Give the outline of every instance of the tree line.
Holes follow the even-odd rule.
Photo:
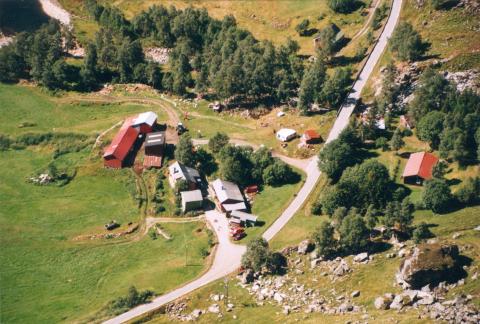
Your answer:
[[[200,95],[209,95],[229,103],[283,103],[297,95],[300,87],[301,107],[305,112],[313,102],[325,103],[332,107],[338,106],[351,82],[351,71],[347,69],[337,70],[331,78],[326,76],[325,58],[319,58],[315,64],[305,64],[298,54],[299,46],[295,41],[288,39],[285,44],[276,47],[270,41],[259,41],[249,32],[238,27],[234,17],[229,15],[220,20],[211,18],[205,9],[188,8],[180,11],[174,7],[153,6],[137,15],[129,22],[119,9],[101,5],[96,0],[90,0],[85,3],[88,13],[100,26],[93,40],[85,44],[85,56],[81,64],[69,62],[67,52],[73,45],[71,32],[53,21],[33,32],[19,34],[13,43],[0,49],[0,82],[14,82],[21,78],[31,79],[52,90],[63,89],[85,91],[90,91],[107,82],[120,83],[140,82],[183,97],[193,91]],[[146,42],[171,49],[168,68],[162,68],[157,64],[146,60],[141,45]]]

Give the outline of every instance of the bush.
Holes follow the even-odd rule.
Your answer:
[[[128,294],[124,297],[120,297],[114,300],[110,304],[110,308],[115,314],[120,313],[126,310],[147,302],[154,296],[154,292],[150,290],[145,290],[139,293],[135,286],[131,286],[128,291]]]
[[[418,59],[422,56],[425,51],[425,47],[419,34],[413,27],[412,25],[406,22],[401,22],[395,29],[392,36],[389,41],[389,46],[393,53],[394,52],[399,59],[403,61],[413,61]]]
[[[321,201],[317,201],[312,204],[311,211],[313,215],[321,215],[322,213],[322,204],[319,202]]]
[[[295,28],[295,29],[301,37],[302,36],[306,36],[310,22],[308,19],[303,19]]]
[[[389,147],[387,138],[383,137],[380,137],[375,140],[375,147],[378,149],[382,149],[382,151],[388,151]]]
[[[356,2],[355,0],[328,0],[328,6],[334,11],[338,13],[349,13],[355,10],[355,6]]]
[[[0,135],[0,151],[4,151],[9,149],[12,143],[12,141],[8,136],[1,134]]]
[[[438,179],[433,179],[426,182],[425,188],[423,193],[422,200],[426,208],[430,209],[436,213],[441,213],[447,211],[449,207],[453,200],[452,194],[448,185],[444,180]]]
[[[324,221],[320,225],[313,234],[312,239],[315,243],[317,249],[320,254],[326,258],[332,256],[336,252],[337,248],[337,242],[334,238],[334,229],[329,223]]]
[[[299,178],[300,178],[298,174],[294,172],[292,168],[288,165],[282,161],[277,159],[273,164],[266,167],[263,173],[263,180],[265,184],[272,186],[279,186],[292,183],[298,182]]]
[[[228,135],[224,133],[218,132],[217,132],[210,139],[208,143],[208,146],[211,152],[216,153],[220,152],[220,150],[228,144],[230,139]]]
[[[433,235],[429,229],[428,225],[424,222],[423,222],[418,225],[417,225],[412,234],[412,237],[415,242],[417,244],[425,240],[425,239],[433,237]]]
[[[372,19],[371,25],[374,31],[375,30],[380,29],[382,20],[387,17],[388,12],[389,8],[384,2],[381,6],[376,9],[375,10]]]
[[[465,205],[472,205],[480,203],[480,177],[476,176],[478,177],[473,178],[469,178],[466,182],[455,194],[455,195],[459,202]]]

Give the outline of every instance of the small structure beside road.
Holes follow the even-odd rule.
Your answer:
[[[237,210],[230,212],[230,217],[233,219],[237,220],[240,224],[249,225],[255,225],[257,221],[258,217],[249,213]]]
[[[306,145],[309,144],[317,144],[322,142],[322,138],[319,133],[315,130],[310,129],[305,131],[300,140],[302,144]]]
[[[290,141],[291,140],[295,138],[297,134],[295,130],[286,128],[281,128],[276,134],[276,138],[281,141],[284,142]]]
[[[180,193],[181,197],[182,210],[184,213],[189,211],[196,210],[202,208],[203,204],[203,196],[201,192],[201,190],[197,189],[198,190],[184,191]]]
[[[217,179],[211,184],[216,197],[217,198],[221,208],[225,212],[230,212],[236,210],[245,210],[247,209],[244,198],[238,186],[232,182],[226,181],[219,179]]]
[[[402,176],[404,183],[422,185],[423,181],[432,179],[432,174],[433,168],[437,163],[439,159],[434,155],[430,153],[426,152],[411,153],[404,170]]]

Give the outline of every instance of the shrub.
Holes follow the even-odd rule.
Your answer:
[[[334,238],[334,229],[329,223],[324,221],[320,225],[313,234],[312,239],[315,243],[319,253],[327,258],[331,256],[336,252],[337,248],[337,242]]]
[[[378,149],[382,149],[382,151],[388,151],[389,147],[387,138],[383,137],[380,137],[375,140],[375,147]]]
[[[413,61],[420,58],[425,51],[425,47],[419,34],[413,27],[412,25],[406,22],[401,22],[395,29],[392,36],[389,41],[389,45],[390,49],[394,52],[399,59],[403,61]]]
[[[458,201],[465,205],[471,205],[476,204],[480,202],[480,177],[476,176],[478,177],[473,178],[469,178],[466,182],[455,194]]]
[[[430,209],[436,213],[441,213],[447,211],[448,207],[452,203],[453,199],[450,189],[448,185],[444,180],[438,179],[433,179],[426,182],[425,188],[423,193],[422,200],[424,203],[426,208]]]
[[[210,139],[208,143],[208,146],[211,151],[216,154],[217,153],[224,147],[229,143],[229,136],[226,134],[221,132],[217,132]]]
[[[417,225],[412,234],[412,237],[415,242],[417,244],[428,238],[433,237],[433,235],[429,229],[428,225],[424,222],[423,222],[418,225]]]
[[[272,186],[280,186],[284,184],[294,183],[299,180],[299,175],[293,171],[291,167],[282,161],[277,159],[274,163],[265,168],[263,172],[263,180],[265,184]]]
[[[297,31],[300,36],[304,36],[307,34],[308,30],[308,29],[310,22],[308,19],[303,19],[295,28],[296,32]]]
[[[355,10],[355,6],[356,2],[355,0],[328,0],[328,6],[334,11],[340,13],[349,13]]]
[[[12,141],[8,136],[1,134],[0,135],[0,151],[4,151],[9,149],[12,143]]]
[[[126,309],[130,309],[136,306],[147,302],[154,296],[154,292],[150,290],[145,290],[141,292],[138,291],[135,286],[131,286],[128,291],[127,295],[124,297],[120,297],[110,302],[110,309],[115,313],[119,313],[125,311]]]

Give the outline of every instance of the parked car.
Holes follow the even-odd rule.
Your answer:
[[[240,240],[246,236],[245,232],[241,232],[233,236],[233,240],[236,241]]]
[[[186,132],[187,130],[185,126],[184,127],[183,123],[179,122],[177,125],[176,130],[178,135],[180,135]]]

